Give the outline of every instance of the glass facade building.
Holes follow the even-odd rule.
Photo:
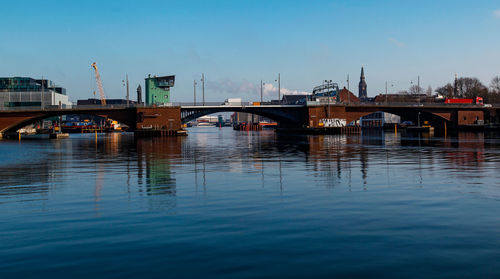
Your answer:
[[[20,107],[45,107],[58,106],[66,108],[67,107],[71,107],[65,88],[58,86],[52,81],[45,79],[35,79],[28,77],[0,77],[0,109],[4,109]]]

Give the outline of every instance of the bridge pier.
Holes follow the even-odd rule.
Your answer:
[[[96,115],[109,118],[115,120],[128,126],[135,131],[139,131],[137,135],[150,136],[162,136],[181,135],[186,133],[182,128],[180,107],[123,107],[103,106],[101,107],[80,107],[72,109],[51,109],[29,110],[7,111],[0,111],[0,137],[4,137],[15,132],[19,129],[25,126],[50,117],[72,114],[91,115]]]
[[[159,107],[139,108],[136,108],[136,125],[134,131],[134,135],[137,137],[154,137],[177,136],[187,135],[185,130],[182,129],[181,115],[181,111],[180,107]]]
[[[481,106],[468,106],[438,105],[423,106],[409,105],[399,105],[395,104],[391,105],[363,104],[364,105],[334,105],[328,106],[324,105],[307,107],[308,111],[308,128],[322,128],[322,119],[336,119],[345,121],[346,125],[360,119],[362,117],[378,111],[390,113],[400,116],[402,121],[409,120],[416,124],[420,122],[428,121],[435,129],[440,134],[444,134],[445,130],[470,129],[477,129],[484,126],[487,119],[485,119],[485,108]]]

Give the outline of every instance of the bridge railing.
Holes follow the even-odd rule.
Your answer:
[[[423,107],[430,107],[428,108],[437,107],[444,107],[442,106],[449,107],[479,107],[477,108],[485,107],[485,105],[478,104],[474,104],[446,103],[425,103],[403,102],[387,102],[389,103],[381,102],[375,102],[371,103],[362,103],[340,104],[335,104],[345,106],[368,107],[378,106],[385,107],[416,107],[414,108]]]
[[[208,107],[221,106],[251,106],[254,104],[250,102],[243,102],[240,104],[226,104],[222,102],[205,102],[205,104],[198,102],[175,102],[167,105],[155,106],[147,106],[144,104],[127,104],[85,105],[61,106],[63,107],[55,106],[47,106],[43,107],[37,106],[10,107],[0,106],[0,111],[8,112],[11,111],[45,111],[64,109],[73,109],[77,110],[94,109],[101,109],[105,108],[114,109],[118,109],[140,107],[166,107],[177,106],[188,107],[193,106],[203,108],[204,106]],[[500,104],[483,105],[475,104],[455,104],[433,103],[398,103],[392,102],[388,103],[382,102],[377,103],[337,104],[331,104],[331,106],[374,107],[372,106],[391,107],[405,107],[418,108],[449,107],[480,108],[487,107],[500,108]],[[261,103],[260,106],[292,106],[283,104],[279,105],[267,103]],[[317,104],[321,106],[326,104]]]
[[[171,103],[175,106],[219,106],[224,104],[224,102],[204,102],[206,103],[199,102],[193,103],[195,102],[173,102],[175,103]]]

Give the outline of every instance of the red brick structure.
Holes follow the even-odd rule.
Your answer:
[[[170,130],[174,131],[180,130],[182,125],[181,118],[180,107],[159,107],[155,108],[137,108],[137,120],[135,126],[136,129],[155,129]]]
[[[339,92],[338,97],[339,95],[338,102],[345,104],[358,104],[360,103],[360,99],[356,96],[355,97],[354,93],[348,90],[345,87]]]
[[[112,119],[127,125],[135,130],[140,129],[147,128],[151,129],[180,130],[182,126],[181,121],[180,107],[137,108],[117,108],[103,107],[101,108],[87,108],[65,109],[26,110],[22,111],[0,111],[0,134],[13,132],[27,125],[49,117],[71,114],[85,114],[96,115]]]
[[[330,105],[328,114],[328,106],[313,106],[307,108],[309,117],[308,127],[320,127],[321,119],[328,118],[332,118],[345,119],[347,124],[360,119],[362,117],[378,111],[386,112],[401,116],[405,120],[409,120],[415,123],[426,120],[438,129],[445,126],[444,122],[449,127],[456,127],[464,125],[484,124],[485,108],[480,106],[473,106],[469,107],[463,106],[455,106],[445,105],[424,107],[426,106],[390,105],[386,106],[371,104],[365,105]]]

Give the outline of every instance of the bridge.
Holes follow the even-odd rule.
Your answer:
[[[332,118],[343,119],[346,123],[350,123],[375,112],[385,112],[397,115],[403,119],[417,123],[427,121],[437,129],[444,129],[444,127],[455,128],[468,125],[477,125],[485,122],[485,120],[493,120],[498,122],[499,111],[500,107],[486,107],[479,105],[447,104],[384,104],[367,103],[363,104],[350,104],[314,105],[310,106],[300,105],[243,105],[239,106],[223,105],[197,106],[188,105],[186,106],[181,106],[181,118],[183,123],[208,114],[231,111],[234,112],[244,112],[264,116],[279,122],[281,127],[291,127],[295,128],[300,127],[319,127],[322,119]]]
[[[401,116],[405,120],[409,120],[415,123],[426,120],[438,129],[446,126],[450,128],[466,125],[482,124],[485,120],[498,122],[500,113],[500,106],[490,107],[475,105],[428,104],[340,104],[307,106],[303,105],[222,105],[218,105],[210,104],[205,106],[188,104],[163,107],[146,107],[138,106],[134,107],[120,106],[81,106],[69,109],[51,108],[44,109],[36,108],[13,110],[0,110],[0,134],[14,132],[27,125],[49,117],[72,114],[96,115],[110,118],[127,125],[134,130],[156,129],[172,131],[181,129],[183,123],[205,115],[221,112],[244,112],[263,116],[275,120],[283,127],[304,128],[308,127],[312,128],[319,127],[322,119],[329,118],[342,119],[349,123],[374,112],[382,111]]]
[[[199,106],[190,105],[186,106],[181,106],[181,119],[183,123],[185,123],[203,116],[215,113],[226,112],[241,112],[263,116],[273,120],[285,126],[294,126],[301,125],[307,116],[303,105],[219,105]]]

